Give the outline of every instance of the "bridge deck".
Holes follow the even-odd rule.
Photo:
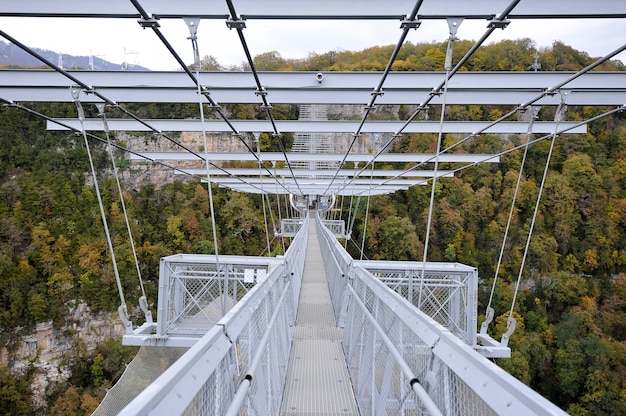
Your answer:
[[[303,279],[296,322],[293,332],[293,342],[291,360],[285,389],[281,414],[285,416],[338,415],[359,415],[341,344],[343,330],[337,327],[329,292],[315,225],[313,217],[309,224],[309,232]]]

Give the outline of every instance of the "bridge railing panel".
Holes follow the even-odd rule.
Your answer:
[[[264,280],[259,282],[177,361],[124,409],[120,415],[147,415],[157,410],[159,414],[182,414],[186,415],[229,414],[263,415],[279,414],[291,350],[291,328],[295,321],[298,293],[294,293],[301,285],[305,248],[308,231],[308,219],[282,259],[274,259]]]
[[[357,402],[362,415],[395,415],[399,414],[490,415],[504,414],[519,415],[565,415],[563,411],[475,351],[473,347],[435,319],[427,315],[428,309],[422,312],[403,295],[394,290],[355,261],[350,266],[339,261],[347,256],[340,253],[343,249],[323,227],[318,233],[323,252],[333,253],[335,261],[326,261],[330,290],[343,290],[341,294],[331,293],[331,297],[342,302],[337,308],[342,311],[344,332],[342,343]],[[332,247],[322,247],[327,243]]]

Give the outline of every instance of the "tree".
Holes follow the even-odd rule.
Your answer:
[[[30,406],[30,402],[32,394],[29,374],[19,375],[14,375],[4,363],[0,363],[0,414],[8,416],[32,415],[34,409]]]

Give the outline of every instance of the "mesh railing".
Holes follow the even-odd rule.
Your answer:
[[[475,268],[456,263],[448,263],[428,262],[422,270],[422,262],[355,261],[353,265],[362,267],[367,270],[375,277],[418,308],[428,316],[445,327],[468,344],[474,346],[476,342],[476,307],[478,275]]]
[[[361,415],[485,415],[510,414],[565,415],[563,411],[482,356],[469,345],[441,324],[416,308],[413,304],[367,270],[353,262],[327,229],[318,225],[322,253],[327,253],[326,269],[333,303],[342,316],[338,323],[345,328],[342,343]],[[459,288],[456,284],[440,284],[441,290],[448,295],[441,295],[433,288],[433,300],[426,304],[430,308],[441,311],[445,309],[443,300]],[[447,320],[452,313],[448,310],[445,315]]]
[[[278,260],[266,257],[223,256],[180,254],[163,258],[160,267],[158,306],[159,318],[156,328],[157,336],[183,335],[200,336],[213,326],[242,298],[258,283],[263,281],[267,278],[269,267]]]
[[[125,415],[146,415],[156,411],[160,414],[209,415],[237,414],[261,416],[279,414],[290,355],[291,341],[291,329],[296,313],[297,301],[302,275],[308,228],[306,218],[304,226],[290,246],[283,260],[278,262],[271,268],[263,281],[259,282],[211,329],[153,383],[130,403],[120,414]]]

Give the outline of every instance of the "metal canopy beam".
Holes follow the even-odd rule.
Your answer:
[[[383,3],[369,0],[351,0],[347,3],[334,0],[265,0],[261,2],[257,0],[234,0],[234,4],[240,16],[248,20],[259,19],[390,19],[401,20],[414,6],[415,0],[387,0]],[[128,0],[109,0],[105,2],[91,1],[3,0],[0,16],[96,17],[117,18],[139,18],[137,11]],[[622,17],[626,16],[626,3],[621,0],[605,0],[601,2],[590,2],[586,0],[526,0],[517,5],[508,17],[509,19],[522,18],[589,18]],[[466,1],[468,0],[425,0],[419,10],[419,19],[443,19],[449,15],[462,16],[466,19],[490,19],[505,7],[507,2],[496,0]],[[230,16],[226,3],[221,1],[189,0],[172,2],[171,0],[141,0],[142,7],[149,13],[163,19],[170,18],[196,17],[208,19],[225,19]]]
[[[341,162],[345,158],[345,162],[368,162],[372,160],[373,154],[363,154],[351,153],[346,156],[343,154],[291,152],[286,154],[289,162],[306,162],[319,161],[323,157],[324,162]],[[446,153],[439,155],[439,163],[483,163],[488,162],[497,163],[500,159],[498,155],[484,154],[459,154]],[[146,159],[163,161],[168,160],[184,161],[199,160],[198,157],[188,152],[140,152],[136,154],[130,154],[131,160],[141,160]],[[396,153],[383,153],[376,158],[376,162],[387,162],[416,163],[434,161],[436,154]],[[206,154],[207,159],[211,161],[257,161],[256,157],[250,152],[211,152]],[[285,162],[285,154],[278,152],[261,152],[260,157],[261,161],[274,162]],[[200,156],[206,156],[203,152]]]
[[[259,76],[268,94],[268,100],[274,104],[348,104],[365,105],[370,99],[373,86],[380,80],[381,73],[326,73],[321,83],[316,81],[314,72],[261,72]],[[546,89],[559,84],[571,76],[570,72],[458,72],[449,82],[446,104],[518,105],[540,96]],[[124,71],[68,71],[74,76],[114,102],[163,103],[198,103],[197,89],[182,72]],[[68,90],[72,82],[58,73],[45,70],[1,70],[0,75],[0,98],[15,102],[72,102],[73,98]],[[626,100],[626,72],[591,72],[579,77],[562,88],[568,95],[568,105],[622,105]],[[428,98],[434,86],[442,82],[444,73],[394,72],[387,77],[382,95],[376,102],[381,105],[406,104],[420,104]],[[206,72],[200,74],[199,80],[208,90],[215,101],[220,104],[235,103],[260,104],[252,74],[244,72]],[[537,105],[559,105],[561,98],[558,93],[546,95],[536,102]],[[86,90],[80,93],[80,101],[99,103],[100,99]],[[432,105],[442,104],[442,96],[437,96],[431,101]]]
[[[410,186],[383,186],[375,188],[372,188],[368,186],[358,185],[359,186],[349,187],[339,190],[339,189],[328,192],[332,194],[345,196],[358,195],[382,195],[408,189]],[[300,194],[299,190],[296,187],[288,192],[284,188],[277,184],[275,185],[266,185],[262,190],[259,188],[244,184],[236,185],[237,184],[220,185],[219,186],[240,192],[261,194],[259,193],[272,194]],[[325,187],[321,188],[305,188],[302,190],[306,194],[318,194],[327,190]]]
[[[373,170],[368,170],[362,172],[358,177],[368,178],[371,177],[406,177],[429,178],[435,176],[435,171],[431,170],[412,170],[407,172],[406,170],[382,170],[377,169]],[[337,170],[303,169],[293,169],[293,175],[291,170],[282,168],[271,171],[278,177],[313,178],[332,178]],[[259,168],[227,168],[217,169],[211,168],[208,173],[212,176],[216,177],[225,175],[235,177],[259,175]],[[190,174],[196,176],[203,176],[207,174],[207,169],[183,168],[177,168],[176,174]],[[345,178],[353,178],[358,171],[347,169],[338,170],[336,182],[340,182]],[[437,177],[453,177],[453,171],[447,170],[437,170]]]
[[[378,185],[401,186],[411,186],[425,183],[425,179],[394,179],[392,180],[386,179],[363,178],[359,179],[350,180],[351,185],[378,186]],[[246,183],[260,187],[269,184],[276,184],[278,180],[268,177],[260,177],[241,177],[237,178],[229,177],[219,177],[211,178],[211,182],[225,185],[230,184],[234,184],[238,185],[243,184],[242,179]],[[315,186],[328,186],[331,182],[331,178],[317,178],[313,179],[298,179],[297,184],[304,187]],[[281,178],[278,183],[291,186],[296,185],[296,181],[292,178]],[[335,186],[343,186],[343,182],[340,184],[335,184]]]
[[[357,121],[335,121],[276,120],[275,124],[280,132],[307,133],[354,133],[361,123]],[[504,122],[491,126],[489,121],[444,121],[443,126],[443,133],[471,133],[479,131],[490,134],[525,134],[528,129],[528,122]],[[151,126],[159,131],[174,132],[203,132],[201,120],[183,119],[145,120]],[[361,133],[396,133],[405,123],[401,121],[369,121],[361,127]],[[269,132],[273,131],[272,123],[267,120],[229,120],[236,129],[241,132]],[[110,131],[141,131],[150,132],[153,131],[138,121],[127,119],[107,119],[107,126]],[[438,133],[441,127],[439,122],[433,121],[415,121],[402,131],[406,133]],[[59,130],[68,130],[63,125],[80,130],[82,126],[79,119],[54,119],[64,125],[47,120],[47,129],[52,131]],[[204,131],[211,132],[232,132],[230,126],[221,120],[204,120]],[[535,122],[533,126],[533,132],[539,134],[552,133],[557,127],[556,122]],[[586,125],[577,125],[573,122],[559,122],[558,128],[562,130],[572,126],[568,133],[587,133]],[[86,119],[84,124],[86,131],[104,131],[103,119]]]

